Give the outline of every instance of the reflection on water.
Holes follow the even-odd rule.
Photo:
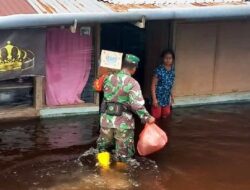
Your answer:
[[[69,118],[53,119],[37,121],[26,121],[18,123],[1,123],[0,136],[1,140],[0,143],[2,152],[4,150],[9,151],[15,149],[19,151],[28,151],[31,149],[48,150],[60,148],[66,148],[71,146],[80,145],[85,145],[90,144],[95,141],[97,135],[98,125],[98,116],[92,116],[90,117],[83,117]]]
[[[101,170],[95,167],[94,149],[89,148],[95,146],[95,141],[98,135],[98,116],[87,116],[41,120],[0,123],[0,190],[49,190],[122,189],[129,189],[190,190],[196,189],[201,190],[250,190],[250,167],[249,163],[250,159],[250,104],[206,106],[199,107],[175,109],[171,119],[159,121],[159,125],[166,130],[170,140],[168,146],[163,150],[147,158],[137,157],[135,162],[126,169],[121,169],[114,164],[110,170]],[[137,124],[137,134],[142,129]],[[87,155],[85,151],[90,149]]]

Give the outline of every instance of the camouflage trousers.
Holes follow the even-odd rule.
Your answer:
[[[115,157],[118,161],[122,161],[125,162],[134,155],[135,151],[134,144],[134,129],[107,128],[101,127],[100,131],[100,135],[97,141],[97,147],[100,153],[101,152],[106,151],[110,148],[115,147]]]

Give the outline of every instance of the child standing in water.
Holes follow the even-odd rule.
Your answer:
[[[170,112],[170,107],[174,100],[173,98],[172,91],[173,86],[175,77],[174,65],[175,55],[173,51],[171,50],[166,50],[161,54],[162,60],[162,64],[158,66],[155,70],[153,78],[151,87],[152,97],[153,104],[151,110],[153,118],[154,117],[157,119],[161,117],[165,118],[169,116]]]

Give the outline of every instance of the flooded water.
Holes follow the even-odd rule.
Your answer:
[[[0,123],[0,190],[61,190],[126,189],[133,189],[182,190],[250,190],[250,103],[246,104],[209,106],[175,109],[171,118],[159,121],[159,125],[166,131],[169,138],[169,143],[163,150],[147,158],[136,157],[137,161],[134,161],[132,165],[125,169],[116,165],[112,166],[110,170],[102,170],[95,167],[94,154],[95,141],[98,135],[98,116],[87,116],[39,120]],[[141,130],[141,126],[137,124],[137,135]]]

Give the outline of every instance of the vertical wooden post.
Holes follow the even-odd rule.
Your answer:
[[[212,88],[212,93],[217,93],[215,92],[216,86],[216,78],[218,70],[218,56],[220,52],[219,51],[219,47],[220,41],[219,43],[220,37],[220,23],[217,23],[216,26],[216,33],[215,40],[214,55],[213,73]]]
[[[170,24],[170,33],[169,44],[169,48],[170,48],[174,51],[176,52],[176,31],[177,23],[176,21],[172,21]]]
[[[98,76],[98,71],[99,61],[100,53],[101,49],[100,51],[101,46],[100,48],[101,38],[101,26],[102,25],[98,24],[96,25],[95,26],[95,32],[94,37],[95,39],[94,41],[95,45],[94,43],[95,50],[94,48],[95,53],[94,51],[95,59],[95,76]],[[94,98],[94,103],[97,105],[99,105],[99,93],[95,93]]]
[[[40,110],[44,105],[44,99],[45,101],[44,92],[44,77],[42,76],[35,76],[34,79],[34,106],[36,110]]]
[[[170,33],[169,48],[171,48],[175,53],[176,54],[177,54],[176,49],[176,36],[177,26],[178,22],[176,21],[172,21],[170,24]],[[176,85],[174,83],[173,90],[172,90],[174,97],[176,93],[175,94],[176,89]],[[176,60],[175,61],[176,63]]]

